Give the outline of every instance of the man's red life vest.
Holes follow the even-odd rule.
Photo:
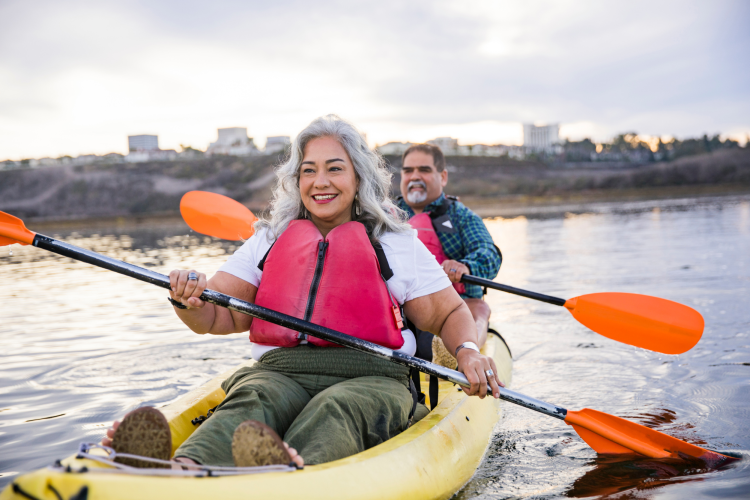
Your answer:
[[[438,235],[435,230],[429,213],[423,212],[414,216],[409,220],[409,224],[417,230],[417,234],[419,239],[435,257],[440,265],[448,258],[443,249],[440,241]],[[454,287],[459,294],[465,293],[465,287],[463,283],[452,283]]]
[[[275,242],[262,264],[263,274],[256,297],[256,304],[393,349],[401,348],[404,341],[395,317],[398,306],[392,298],[382,275],[377,256],[363,224],[352,221],[336,227],[325,238],[310,220],[294,220]],[[255,318],[250,325],[250,341],[257,344],[284,347],[297,346],[306,336],[290,329]],[[310,336],[307,341],[318,346],[333,346],[337,345]]]

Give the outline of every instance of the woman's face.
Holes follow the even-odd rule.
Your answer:
[[[351,221],[352,206],[358,185],[354,167],[345,149],[334,137],[321,137],[309,141],[304,150],[303,160],[300,167],[299,185],[302,201],[304,205],[310,213],[312,221],[325,236],[333,228],[344,223]]]

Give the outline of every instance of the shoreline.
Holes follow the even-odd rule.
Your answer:
[[[611,190],[600,190],[539,197],[521,195],[501,198],[469,197],[460,197],[460,201],[483,218],[528,216],[533,217],[550,217],[569,212],[586,211],[598,206],[605,206],[609,208],[607,212],[617,211],[613,205],[637,202],[662,202],[670,200],[722,198],[750,196],[750,187],[727,185],[711,185],[709,186],[673,186],[657,188],[638,188]],[[118,228],[116,229],[171,227],[182,225],[188,230],[179,212],[170,212],[135,216],[101,217],[27,218],[27,223],[37,229],[77,229],[82,227],[93,228]],[[264,208],[255,203],[251,208],[256,213],[262,212]]]
[[[637,188],[602,190],[561,194],[542,197],[526,196],[522,195],[500,199],[465,197],[461,197],[460,201],[483,218],[546,215],[550,216],[572,211],[581,211],[599,205],[611,205],[641,202],[662,202],[670,200],[722,198],[750,196],[750,186],[718,185],[708,185],[706,186],[672,186],[653,188]]]

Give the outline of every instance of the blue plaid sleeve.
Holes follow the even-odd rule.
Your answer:
[[[501,257],[495,248],[494,243],[482,219],[476,214],[459,202],[454,202],[451,208],[450,218],[456,225],[459,232],[454,234],[438,233],[446,255],[450,258],[463,263],[469,267],[472,275],[488,279],[494,279],[499,271],[501,264]],[[482,298],[482,288],[475,285],[466,285],[465,297]]]

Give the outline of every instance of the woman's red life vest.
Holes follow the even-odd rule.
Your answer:
[[[336,227],[325,238],[310,220],[294,220],[275,242],[262,265],[263,273],[256,297],[256,304],[393,349],[399,349],[404,342],[400,331],[398,305],[392,298],[383,277],[376,253],[362,224],[352,221]],[[319,346],[336,346],[331,343],[255,318],[250,325],[250,341],[257,344],[284,347],[294,347],[307,337],[309,343]]]
[[[435,230],[429,213],[423,212],[414,216],[409,220],[409,224],[417,230],[417,234],[419,239],[435,257],[440,265],[448,258],[443,249],[437,233]],[[465,293],[465,287],[463,283],[453,283],[453,286],[459,294]]]

